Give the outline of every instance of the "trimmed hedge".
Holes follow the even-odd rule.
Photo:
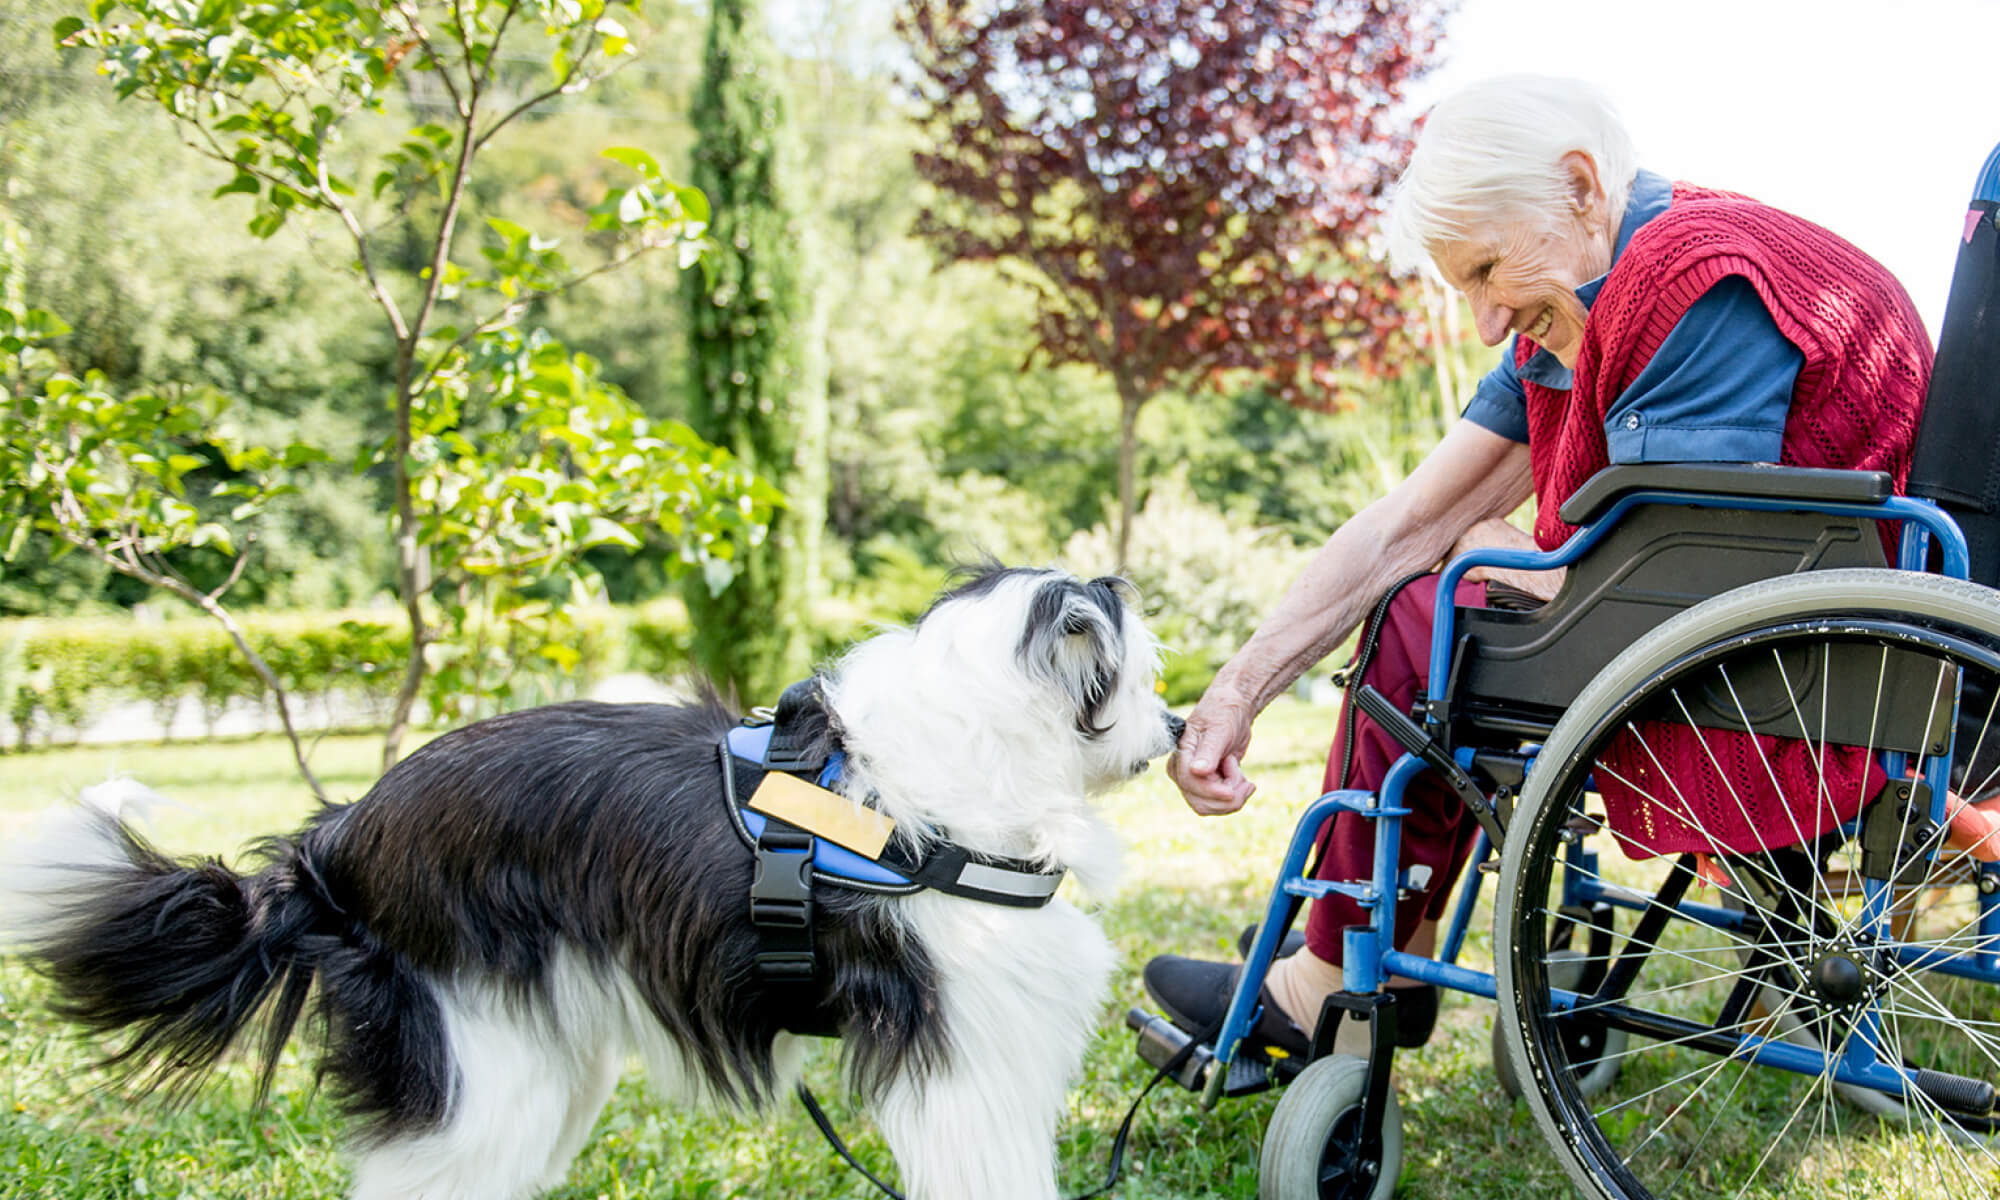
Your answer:
[[[151,704],[163,730],[186,699],[196,700],[211,727],[233,703],[268,700],[265,688],[220,625],[192,617],[148,624],[130,617],[0,621],[0,715],[12,723],[17,748],[72,737],[111,706],[136,701]],[[397,614],[374,611],[341,612],[252,614],[239,617],[249,642],[282,682],[298,716],[309,720],[313,704],[330,716],[333,700],[360,704],[384,721],[404,672],[409,633]],[[641,608],[576,610],[573,664],[566,670],[553,659],[534,654],[520,664],[545,695],[574,694],[584,682],[625,670],[666,677],[685,669],[688,639],[685,612],[676,600],[663,600]]]

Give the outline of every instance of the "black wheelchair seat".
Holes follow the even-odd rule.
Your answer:
[[[1636,506],[1570,569],[1562,588],[1549,603],[1528,611],[1460,608],[1451,672],[1437,700],[1452,714],[1454,744],[1544,736],[1587,683],[1625,647],[1684,608],[1748,583],[1807,570],[1886,565],[1875,520],[1821,513],[1647,502]],[[1563,519],[1579,525],[1602,515],[1615,501],[1640,491],[1658,490],[1806,503],[1877,503],[1889,494],[1889,479],[1881,473],[1738,465],[1645,465],[1606,468],[1587,482],[1563,508]]]

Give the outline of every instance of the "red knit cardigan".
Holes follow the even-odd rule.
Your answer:
[[[1902,493],[1933,356],[1927,332],[1905,291],[1888,271],[1854,246],[1817,225],[1738,195],[1676,183],[1670,208],[1637,230],[1591,306],[1576,362],[1573,391],[1565,392],[1524,381],[1532,466],[1539,506],[1535,536],[1549,550],[1575,531],[1556,515],[1561,503],[1609,460],[1604,424],[1608,413],[1694,302],[1726,276],[1742,276],[1756,289],[1782,335],[1804,354],[1783,438],[1781,462],[1790,465],[1887,471]],[[1517,364],[1524,363],[1537,347],[1524,337],[1517,346]]]
[[[1882,470],[1902,494],[1933,355],[1927,334],[1905,291],[1883,267],[1826,229],[1740,196],[1676,183],[1669,209],[1637,230],[1588,313],[1569,393],[1524,381],[1532,468],[1538,497],[1537,542],[1551,550],[1575,531],[1557,515],[1562,502],[1607,462],[1606,416],[1693,303],[1718,281],[1733,274],[1751,282],[1783,335],[1804,354],[1782,440],[1781,461],[1787,465]],[[1596,775],[1611,827],[1630,857],[1690,851],[1718,854],[1792,843],[1850,818],[1886,781],[1878,765],[1862,750],[1646,721],[1619,732],[1598,756]],[[1517,365],[1536,349],[1524,337],[1517,347]]]

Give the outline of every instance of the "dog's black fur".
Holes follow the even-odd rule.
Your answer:
[[[438,978],[471,967],[529,998],[544,985],[558,943],[582,951],[592,966],[621,966],[718,1096],[762,1101],[773,1082],[772,1044],[790,1014],[752,975],[757,942],[745,904],[754,864],[722,811],[717,744],[738,718],[713,699],[693,707],[568,703],[503,715],[438,737],[392,768],[360,802],[324,807],[298,834],[264,843],[261,871],[241,877],[213,859],[174,862],[118,825],[132,864],[69,907],[60,927],[35,945],[30,960],[55,981],[60,1013],[98,1032],[135,1031],[115,1060],[177,1090],[198,1080],[268,1002],[276,999],[262,1044],[266,1081],[317,980],[328,1045],[322,1068],[366,1141],[433,1126],[443,1118],[451,1080],[440,1012],[419,972]],[[904,936],[878,897],[822,888],[816,924],[823,965],[819,1003],[841,1030],[855,1084],[869,1092],[901,1070],[941,1059],[935,972],[918,944]]]

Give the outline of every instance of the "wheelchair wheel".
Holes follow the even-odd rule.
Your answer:
[[[1590,1096],[1602,1091],[1616,1079],[1629,1037],[1624,1030],[1611,1028],[1587,1015],[1567,1021],[1564,1030],[1566,1060],[1584,1070],[1576,1085],[1581,1095]],[[1548,950],[1546,972],[1550,986],[1567,990],[1594,990],[1596,984],[1588,981],[1593,969],[1600,977],[1602,964],[1608,957],[1593,958],[1587,951],[1571,949],[1566,945]],[[1497,1082],[1508,1097],[1519,1100],[1525,1091],[1506,1044],[1503,1023],[1496,1021],[1491,1032],[1491,1054]]]
[[[1992,893],[1998,878],[1929,827],[1926,779],[1940,778],[1948,760],[1984,762],[2000,731],[2000,593],[1962,582],[1876,569],[1796,575],[1740,588],[1686,610],[1634,643],[1586,688],[1546,741],[1508,832],[1496,913],[1497,1018],[1538,1123],[1582,1192],[1596,1197],[2000,1195],[2000,913]],[[1597,850],[1582,900],[1608,902],[1632,914],[1595,987],[1565,984],[1574,962],[1548,951],[1579,884],[1563,874],[1568,849]],[[1585,1014],[1629,1035],[1616,1084],[1593,1096],[1565,1026]],[[1958,773],[1953,791],[1982,795],[1994,782]]]
[[[1260,1154],[1258,1200],[1387,1200],[1393,1193],[1401,1170],[1403,1143],[1401,1112],[1393,1088],[1388,1092],[1379,1155],[1365,1157],[1359,1145],[1362,1105],[1367,1086],[1368,1061],[1354,1056],[1335,1055],[1316,1060],[1284,1089],[1265,1133]]]

